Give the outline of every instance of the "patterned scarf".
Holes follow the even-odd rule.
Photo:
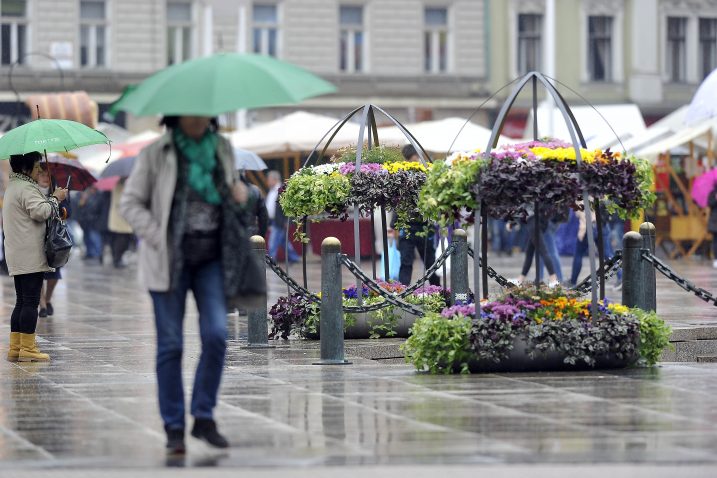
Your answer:
[[[186,136],[179,128],[175,128],[173,134],[174,142],[180,152],[187,160],[187,184],[204,199],[207,203],[215,205],[221,204],[221,196],[216,187],[213,174],[217,164],[216,154],[218,138],[214,132],[207,131],[201,139],[197,141]]]

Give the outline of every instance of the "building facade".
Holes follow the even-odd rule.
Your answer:
[[[457,115],[467,117],[483,104],[475,120],[488,124],[509,88],[489,100],[489,96],[517,76],[533,69],[542,70],[547,62],[545,0],[33,0],[0,0],[0,76],[0,114],[11,110],[17,96],[43,91],[86,90],[103,106],[117,97],[123,88],[168,65],[219,51],[242,51],[269,54],[307,68],[337,85],[339,93],[307,101],[301,108],[336,115],[371,100],[409,121]],[[555,76],[576,92],[564,91],[569,101],[581,104],[580,95],[597,104],[636,102],[648,119],[656,118],[689,101],[698,83],[717,66],[717,0],[555,0]],[[249,113],[252,120],[268,119],[293,108],[274,108]],[[529,99],[519,98],[515,120],[527,110]]]

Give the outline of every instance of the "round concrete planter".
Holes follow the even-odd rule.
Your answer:
[[[623,368],[631,365],[638,359],[638,355],[622,359],[609,355],[598,357],[595,366],[588,365],[582,361],[578,361],[575,365],[564,362],[564,355],[556,351],[548,351],[544,353],[537,352],[534,358],[529,357],[526,339],[522,337],[517,337],[514,342],[513,348],[507,358],[497,362],[486,360],[478,360],[470,361],[468,365],[471,373],[510,372],[558,371],[605,369]],[[460,371],[460,365],[456,365],[456,371]]]
[[[355,319],[355,324],[345,329],[344,339],[366,339],[370,338],[372,325],[378,323],[378,319],[375,312],[368,312],[370,313],[351,314]],[[394,312],[399,316],[399,318],[393,330],[396,333],[390,336],[385,333],[380,333],[380,338],[390,337],[395,338],[407,338],[409,335],[409,330],[418,317],[402,310],[399,310]],[[308,335],[306,339],[318,340],[320,337],[318,333]]]

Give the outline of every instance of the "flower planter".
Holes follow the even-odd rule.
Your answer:
[[[379,320],[375,312],[359,314],[352,314],[355,319],[355,324],[347,328],[344,335],[345,339],[368,339],[372,336],[371,325]],[[418,317],[406,311],[401,310],[394,312],[399,318],[395,326],[392,330],[396,334],[389,335],[385,331],[378,332],[379,337],[384,338],[388,337],[401,338],[407,338],[409,335],[409,330],[413,325]]]
[[[525,337],[517,337],[513,342],[513,348],[508,357],[498,362],[487,360],[473,360],[468,362],[468,369],[472,373],[519,372],[584,370],[624,368],[634,364],[638,359],[640,355],[635,355],[621,359],[614,356],[607,356],[596,357],[596,362],[594,366],[587,365],[585,362],[579,361],[575,364],[565,363],[565,356],[557,351],[538,352],[531,358],[528,352],[528,347]],[[460,363],[453,366],[455,373],[460,372]]]

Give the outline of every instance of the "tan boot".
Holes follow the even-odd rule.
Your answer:
[[[21,362],[44,361],[49,361],[50,359],[49,355],[41,352],[36,343],[35,334],[20,334],[20,340],[21,344],[18,361]]]
[[[9,348],[7,354],[7,361],[14,362],[18,361],[19,354],[20,350],[20,332],[10,332],[10,339]]]

